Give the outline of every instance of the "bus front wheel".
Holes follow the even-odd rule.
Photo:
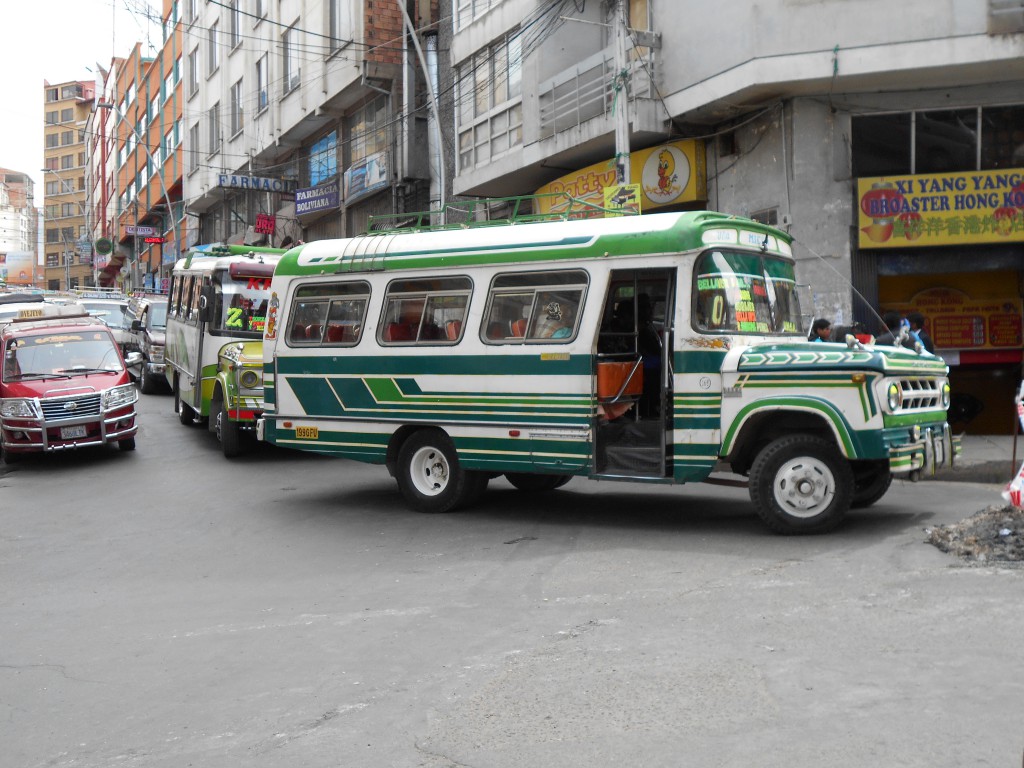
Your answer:
[[[229,418],[226,402],[222,399],[218,401],[214,401],[211,405],[211,412],[213,412],[214,430],[220,442],[224,456],[228,458],[233,458],[239,455],[241,451],[241,440],[239,424]]]
[[[400,490],[407,503],[415,510],[426,513],[443,513],[473,503],[482,495],[488,482],[488,476],[484,473],[466,470],[462,468],[450,437],[440,430],[423,430],[413,434],[403,445],[399,454],[397,477]]]
[[[840,523],[851,504],[854,487],[853,470],[831,442],[820,437],[796,434],[778,438],[763,448],[754,459],[749,478],[749,492],[758,514],[773,531],[784,534],[806,534],[827,532]]]

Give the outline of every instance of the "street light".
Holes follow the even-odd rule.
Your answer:
[[[72,251],[68,242],[64,231],[64,227],[60,227],[61,236],[65,246],[64,262],[65,274],[65,289],[70,291],[70,258]],[[50,173],[57,177],[58,181],[64,186],[68,194],[75,195],[75,190],[54,169],[48,168],[44,168],[40,170],[44,173]],[[74,199],[82,214],[87,232],[89,225],[89,219],[87,210],[83,204],[78,200]],[[94,272],[94,282],[95,280],[95,270]]]
[[[175,218],[173,205],[170,200],[166,184],[164,179],[162,165],[157,163],[146,142],[140,134],[135,124],[130,123],[121,111],[111,102],[96,101],[95,107],[99,109],[111,110],[122,121],[128,123],[138,146],[142,147],[153,166],[160,182],[166,207],[170,218],[170,229],[175,240],[177,240],[177,222]],[[160,251],[162,257],[163,249]]]

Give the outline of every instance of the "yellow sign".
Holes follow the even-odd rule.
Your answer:
[[[641,214],[641,189],[639,184],[630,184],[614,185],[604,188],[604,208],[620,210],[625,214]]]
[[[885,309],[902,311],[918,310],[927,317],[925,330],[931,335],[937,349],[984,349],[1019,348],[1024,341],[1022,333],[1022,301],[1020,297],[1008,295],[1002,297],[974,298],[959,289],[944,287],[934,287],[916,294],[908,304],[885,305]]]
[[[638,207],[644,211],[676,204],[707,200],[704,145],[702,141],[686,139],[630,153],[630,186],[639,188]],[[539,195],[567,195],[599,207],[622,207],[605,205],[605,189],[617,191],[623,187],[616,185],[615,159],[610,159],[565,176],[542,187],[535,192]],[[561,197],[542,198],[538,200],[538,213],[559,213],[569,208],[570,201]]]
[[[938,174],[895,176],[858,179],[858,214],[859,244],[861,248],[901,248],[943,245],[1012,242],[1024,242],[1024,169],[1005,169]]]

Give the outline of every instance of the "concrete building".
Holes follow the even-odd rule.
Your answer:
[[[87,81],[71,81],[58,84],[44,83],[44,165],[45,179],[44,214],[45,287],[54,290],[93,284],[92,258],[85,204],[86,200],[85,170],[86,164],[85,127],[94,100],[95,84]]]
[[[0,167],[0,283],[12,286],[30,286],[35,284],[37,257],[38,217],[34,202],[34,184],[30,174]]]
[[[960,0],[954,3],[827,0],[765,0],[756,4],[735,0],[622,0],[627,25],[625,58],[617,58],[614,39],[621,12],[615,0],[582,4],[566,0],[453,0],[450,48],[454,80],[453,107],[458,148],[452,188],[457,195],[509,195],[557,191],[586,194],[614,182],[617,156],[616,117],[626,110],[633,182],[643,185],[643,211],[704,207],[751,216],[791,231],[802,277],[812,288],[813,306],[804,310],[843,326],[859,319],[877,332],[881,310],[922,311],[941,354],[951,363],[954,394],[984,402],[983,411],[963,423],[973,432],[1010,432],[1014,425],[1013,393],[1021,381],[1021,299],[1024,274],[1024,4],[1018,0]],[[655,177],[659,159],[673,168]]]
[[[108,288],[123,285],[120,272],[127,254],[123,249],[115,253],[116,234],[119,230],[116,151],[113,140],[116,115],[110,109],[94,109],[89,115],[86,125],[86,206],[89,213],[90,237],[94,251],[93,265],[98,284]],[[105,103],[117,103],[116,83],[118,74],[124,67],[125,59],[114,57],[107,68],[98,67],[96,84],[98,101]]]
[[[183,183],[189,211],[198,217],[198,225],[189,229],[189,244],[219,242],[280,245],[295,241],[335,237],[365,231],[369,215],[427,208],[430,192],[427,138],[428,113],[424,72],[403,28],[402,6],[376,0],[295,0],[209,3],[187,0],[183,13],[185,28],[185,149],[188,160]],[[436,1],[418,0],[405,6],[420,35],[431,39],[437,14]],[[420,47],[432,48],[427,38]]]

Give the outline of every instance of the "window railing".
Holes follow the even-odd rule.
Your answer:
[[[592,119],[603,116],[611,116],[616,94],[614,86],[615,66],[613,49],[609,47],[585,59],[556,76],[540,84],[538,90],[540,113],[540,139],[547,139],[562,131],[577,127]],[[630,98],[651,98],[653,91],[651,80],[654,72],[654,60],[649,56],[645,59],[637,59],[630,62]]]

